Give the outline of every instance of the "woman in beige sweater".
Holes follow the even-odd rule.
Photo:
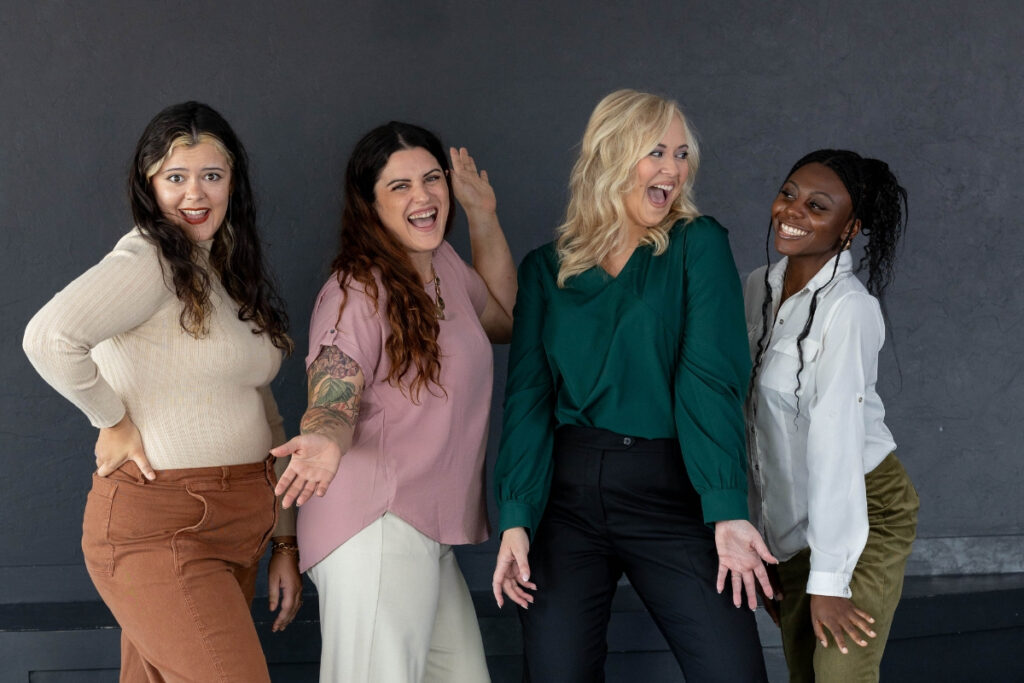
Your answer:
[[[262,261],[244,149],[223,117],[206,105],[190,102],[165,108],[150,123],[139,141],[128,184],[135,226],[103,260],[73,281],[38,312],[27,327],[23,347],[41,376],[82,411],[100,433],[94,449],[97,469],[85,509],[82,544],[87,568],[98,591],[122,627],[121,681],[270,681],[249,609],[259,560],[273,534],[275,551],[270,564],[270,609],[281,608],[273,629],[286,627],[299,607],[301,587],[294,544],[294,518],[275,505],[273,464],[267,461],[269,448],[285,441],[282,422],[269,386],[291,344],[286,332],[288,322]]]

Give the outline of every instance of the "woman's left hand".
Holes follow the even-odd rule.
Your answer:
[[[302,580],[298,568],[298,558],[295,554],[273,553],[270,560],[268,570],[268,582],[269,610],[273,612],[281,608],[272,626],[272,632],[283,631],[293,620],[302,604]]]
[[[496,196],[489,182],[486,171],[478,171],[474,160],[469,154],[465,147],[457,149],[453,147],[450,149],[451,163],[451,181],[455,197],[469,216],[491,214],[496,213]]]
[[[772,564],[778,564],[778,560],[772,555],[755,527],[746,520],[724,520],[715,523],[715,540],[719,561],[719,566],[716,586],[719,593],[724,590],[726,577],[731,571],[734,606],[741,607],[743,594],[745,590],[749,608],[754,611],[757,604],[755,584],[755,576],[765,595],[770,599],[774,594],[766,571],[762,561]]]
[[[862,633],[873,639],[877,635],[870,626],[876,620],[867,613],[854,606],[853,602],[848,598],[810,594],[810,607],[813,630],[822,647],[828,648],[826,629],[831,633],[841,653],[848,654],[843,633],[848,634],[860,647],[866,647],[869,643],[862,637]]]

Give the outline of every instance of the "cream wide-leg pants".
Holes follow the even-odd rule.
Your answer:
[[[322,639],[320,678],[321,683],[477,683],[489,681],[481,636],[469,591],[450,546],[432,540],[395,515],[386,513],[307,571],[318,590]]]

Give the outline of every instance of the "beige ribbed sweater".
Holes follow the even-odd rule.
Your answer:
[[[213,276],[208,335],[196,340],[180,326],[181,303],[164,279],[158,249],[135,230],[123,237],[106,257],[62,290],[36,314],[25,329],[24,350],[40,375],[87,416],[94,427],[115,426],[127,412],[140,431],[148,460],[155,470],[235,465],[262,461],[271,447],[286,441],[282,420],[269,386],[280,366],[281,354],[266,334],[252,335],[252,324],[238,320],[238,306]],[[293,521],[282,519],[277,535],[292,534]],[[201,244],[204,258],[212,241]]]

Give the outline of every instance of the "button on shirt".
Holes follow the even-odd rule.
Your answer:
[[[852,597],[848,583],[869,535],[864,475],[874,469],[896,446],[884,422],[884,407],[876,391],[878,355],[884,341],[884,323],[878,302],[852,273],[852,257],[843,251],[833,278],[834,261],[828,262],[804,287],[779,306],[787,260],[783,259],[768,270],[773,316],[765,343],[766,349],[757,377],[748,430],[752,516],[773,553],[783,561],[805,548],[811,548],[810,571],[806,591],[811,594]],[[744,295],[751,355],[755,358],[762,328],[762,306],[765,296],[765,266],[749,275]],[[819,287],[818,303],[809,334],[798,346],[797,340],[806,323],[813,294]]]

